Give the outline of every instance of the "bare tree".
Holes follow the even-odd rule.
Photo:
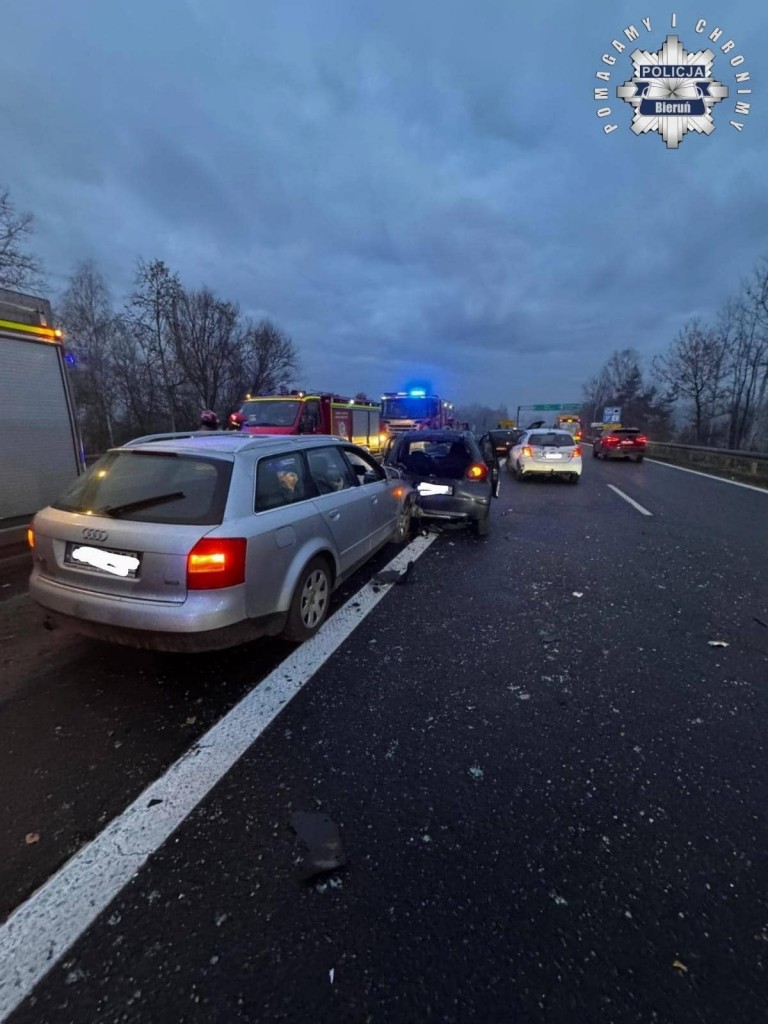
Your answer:
[[[162,260],[154,260],[148,263],[140,260],[138,264],[134,291],[128,303],[135,337],[143,349],[152,374],[158,374],[165,403],[165,413],[172,431],[176,431],[179,418],[177,407],[177,390],[184,381],[177,363],[173,325],[175,310],[181,290],[181,286],[177,275],[171,272]]]
[[[268,320],[263,320],[256,324],[247,321],[240,337],[241,369],[241,379],[252,394],[263,392],[276,392],[280,387],[285,387],[293,380],[298,369],[298,356],[294,345],[289,336]]]
[[[186,396],[189,406],[185,411],[188,418],[197,417],[201,409],[218,409],[220,401],[227,399],[236,369],[236,360],[238,309],[236,305],[217,298],[209,289],[204,288],[198,291],[179,290],[174,300],[172,326],[175,345],[175,359],[183,381],[180,391]],[[239,391],[243,387],[238,380]]]
[[[7,189],[0,188],[0,286],[19,291],[42,286],[43,280],[42,266],[38,258],[27,251],[25,245],[32,232],[33,216],[29,213],[17,213],[14,207]]]
[[[81,427],[90,451],[102,451],[106,445],[113,445],[115,441],[113,427],[116,401],[115,397],[112,349],[114,330],[114,315],[111,296],[103,277],[92,261],[86,261],[77,266],[60,301],[60,315],[71,347],[76,357],[76,369],[71,373],[76,399],[81,410]]]
[[[683,327],[665,355],[654,356],[653,373],[657,380],[667,386],[667,398],[672,402],[682,397],[691,402],[696,443],[711,443],[713,423],[722,408],[726,343],[723,334],[704,327],[698,318],[693,318]]]

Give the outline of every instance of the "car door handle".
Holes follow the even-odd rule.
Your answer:
[[[339,519],[341,514],[339,509],[333,509],[328,513],[330,519],[335,521]]]

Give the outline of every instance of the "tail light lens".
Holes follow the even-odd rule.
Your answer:
[[[488,467],[484,464],[476,463],[469,466],[466,471],[465,475],[468,479],[482,481],[486,479],[488,475]]]
[[[30,549],[34,549],[35,545],[34,529],[31,526],[27,528],[27,542]]]
[[[647,445],[647,440],[648,440],[646,435],[638,435],[636,438],[636,443],[645,445],[646,443]]]
[[[619,443],[619,437],[615,435],[609,435],[603,439],[603,443],[607,445],[615,445]]]
[[[221,589],[242,584],[245,579],[245,563],[247,542],[245,538],[204,538],[197,543],[187,556],[187,590],[202,590]]]
[[[522,456],[525,457],[532,458],[533,456],[532,448],[529,446],[524,446],[522,450]]]
[[[582,453],[582,451],[581,447],[577,446],[576,445],[573,449],[572,453],[572,457],[581,457]]]

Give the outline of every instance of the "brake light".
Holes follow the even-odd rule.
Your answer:
[[[578,442],[582,441],[582,436],[580,432],[578,432],[574,434],[574,440]]]
[[[645,435],[638,435],[636,438],[636,443],[645,445],[646,443],[647,445],[647,436]]]
[[[484,464],[475,463],[469,466],[466,471],[465,475],[468,479],[481,481],[486,479],[488,474],[488,467]]]
[[[603,443],[609,445],[615,445],[619,443],[619,437],[615,435],[609,435],[603,439]]]
[[[581,447],[577,446],[575,446],[572,452],[572,457],[581,457],[582,453]]]
[[[204,538],[197,543],[187,556],[187,590],[197,590],[220,589],[242,584],[245,579],[245,561],[247,542],[245,538]]]
[[[522,456],[525,457],[532,458],[533,456],[532,448],[529,446],[524,446],[522,449]]]
[[[34,549],[35,545],[34,531],[32,527],[27,528],[27,539],[28,545],[30,549]]]

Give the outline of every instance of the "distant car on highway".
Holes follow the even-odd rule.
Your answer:
[[[605,430],[602,434],[597,436],[593,442],[593,457],[606,459],[621,458],[626,460],[630,459],[637,462],[642,462],[646,452],[647,438],[638,428],[620,427]]]
[[[394,468],[410,481],[417,492],[418,515],[436,522],[451,523],[465,523],[472,526],[477,536],[486,536],[492,497],[498,496],[500,475],[497,456],[487,434],[477,441],[471,433],[451,430],[407,431],[393,438],[384,452],[384,465]]]
[[[52,504],[35,515],[30,532],[34,558],[29,593],[38,604],[80,632],[111,642],[164,651],[194,651],[227,648],[264,635],[280,634],[297,643],[313,637],[327,617],[332,591],[387,542],[402,543],[408,540],[415,496],[407,482],[384,470],[366,450],[331,436],[263,436],[218,432],[147,436],[109,451]]]
[[[488,435],[498,458],[506,458],[510,450],[522,434],[523,430],[516,428],[498,428],[490,431]]]
[[[539,428],[525,431],[511,450],[507,462],[507,469],[520,481],[537,476],[561,477],[572,484],[578,484],[582,471],[582,450],[569,431],[553,428]]]

